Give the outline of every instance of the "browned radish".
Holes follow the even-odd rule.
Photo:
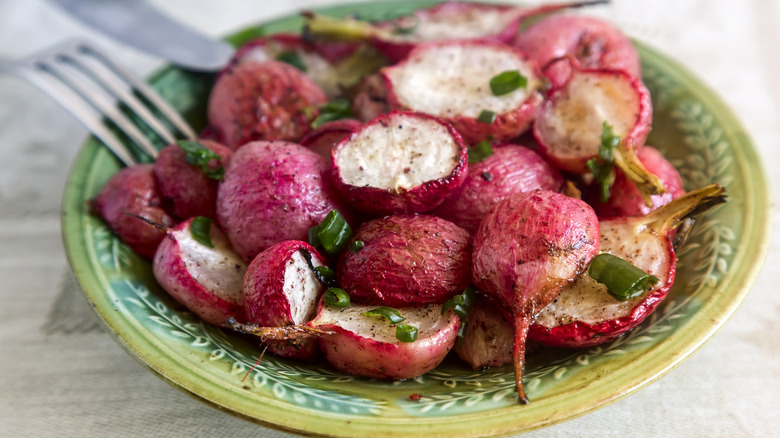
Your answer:
[[[340,142],[361,125],[360,121],[353,119],[341,119],[327,122],[314,129],[300,140],[300,144],[325,157],[330,161],[332,148]]]
[[[114,233],[136,253],[147,259],[152,259],[158,245],[165,235],[164,229],[174,226],[176,222],[162,207],[162,201],[157,189],[152,164],[142,164],[122,169],[109,180],[95,199],[91,203],[91,208],[105,220]]]
[[[536,63],[521,52],[509,46],[495,42],[461,42],[430,43],[418,46],[401,63],[380,70],[387,80],[388,102],[391,108],[421,112],[441,118],[451,124],[463,137],[468,145],[490,138],[497,141],[513,139],[525,131],[533,120],[543,99],[540,90],[543,85]],[[503,84],[503,77],[509,78],[511,82]]]
[[[506,308],[513,318],[514,332],[513,358],[518,398],[521,403],[528,403],[522,382],[527,333],[533,316],[553,300],[560,290],[584,271],[599,249],[599,226],[597,218],[591,207],[582,201],[549,191],[537,190],[509,196],[495,206],[484,218],[474,238],[472,277],[475,285],[482,291],[494,297]]]
[[[512,362],[512,358],[514,338],[514,329],[512,320],[499,303],[490,297],[482,294],[477,294],[477,297],[468,314],[465,332],[462,340],[457,343],[455,348],[459,357],[471,366],[475,370],[499,366]]]
[[[660,303],[668,293],[673,283],[676,269],[676,258],[672,240],[674,229],[686,219],[725,201],[725,188],[715,184],[691,192],[661,207],[645,216],[632,218],[618,218],[601,222],[601,250],[624,259],[647,273],[655,276],[659,280],[652,289],[639,296],[622,301],[607,293],[607,287],[584,273],[559,293],[557,297],[538,314],[529,331],[529,337],[549,345],[571,347],[587,347],[606,342],[628,331],[643,321]]]
[[[399,307],[418,306],[428,304],[441,304],[467,287],[470,281],[471,238],[468,232],[441,218],[424,215],[396,215],[373,220],[365,223],[356,230],[350,242],[350,249],[343,252],[337,268],[338,277],[341,285],[356,303]]]
[[[493,145],[492,154],[480,161],[470,163],[467,177],[463,185],[449,196],[432,214],[442,217],[471,232],[475,232],[484,215],[496,204],[510,194],[525,192],[537,189],[560,191],[565,181],[558,170],[551,166],[536,152],[524,146],[509,144]]]
[[[216,325],[222,325],[230,318],[243,319],[242,283],[247,266],[232,249],[225,235],[208,219],[201,217],[190,219],[167,231],[167,238],[162,241],[158,247],[153,260],[153,272],[157,281],[172,297],[206,322]]]
[[[217,185],[221,179],[232,154],[230,149],[218,143],[208,140],[199,140],[195,142],[181,142],[167,146],[161,150],[154,164],[154,174],[159,192],[162,199],[164,208],[179,219],[186,219],[198,216],[216,218],[215,208]]]
[[[217,191],[217,205],[216,210],[218,222],[229,238],[236,252],[246,261],[251,261],[258,253],[276,243],[285,240],[306,240],[309,228],[319,224],[329,212],[336,209],[349,218],[349,211],[339,200],[337,193],[323,173],[328,169],[327,159],[299,145],[285,142],[251,142],[235,152]]]
[[[244,308],[246,319],[249,323],[270,327],[279,327],[301,325],[310,321],[316,314],[318,302],[325,288],[312,270],[317,267],[326,265],[324,258],[313,248],[305,242],[292,240],[277,243],[258,254],[251,262],[244,278],[243,289]],[[281,356],[311,361],[317,354],[316,340],[312,339],[298,339],[287,341],[274,341],[269,344],[269,351]]]
[[[434,208],[441,203],[446,196],[462,184],[467,174],[467,154],[466,147],[458,133],[450,126],[434,117],[423,114],[400,112],[394,112],[380,116],[361,127],[333,148],[331,176],[336,186],[352,206],[367,213],[382,214],[423,212]]]
[[[225,71],[218,77],[211,92],[208,104],[208,120],[219,142],[234,150],[246,143],[255,140],[274,140],[297,141],[311,129],[310,124],[318,114],[318,106],[325,103],[327,99],[322,90],[308,77],[298,69],[288,64],[275,61],[238,63]]]
[[[384,78],[380,73],[375,73],[366,77],[355,86],[351,91],[351,103],[353,112],[357,118],[364,122],[368,122],[382,114],[390,112],[389,106],[387,102],[387,90]]]

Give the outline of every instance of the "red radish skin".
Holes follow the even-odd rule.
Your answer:
[[[421,112],[435,116],[453,125],[468,145],[489,139],[499,141],[514,139],[528,129],[544,99],[540,91],[542,86],[541,75],[536,63],[526,55],[510,46],[493,42],[460,42],[429,43],[417,46],[401,63],[380,70],[386,81],[388,103],[391,109]],[[489,85],[491,79],[503,71],[518,70],[527,80],[527,85],[503,96],[494,96]],[[497,113],[493,123],[482,122],[477,119],[484,109]]]
[[[353,305],[344,309],[333,309],[323,306],[317,317],[311,322],[311,326],[335,332],[331,335],[324,335],[319,337],[320,348],[331,365],[338,370],[353,375],[375,378],[394,380],[410,379],[422,375],[436,367],[444,359],[455,343],[460,322],[459,318],[451,311],[441,314],[441,306],[431,305],[421,307],[396,309],[406,319],[403,323],[415,326],[418,330],[417,341],[406,343],[396,340],[396,326],[381,318],[363,316],[364,313],[375,308],[375,306]]]
[[[228,318],[243,319],[242,283],[247,266],[232,250],[226,236],[212,223],[210,230],[210,238],[214,248],[208,248],[194,239],[190,230],[192,218],[168,231],[168,238],[164,239],[158,247],[153,260],[153,273],[158,283],[177,301],[206,322],[218,326],[224,324]]]
[[[352,132],[361,126],[361,122],[355,119],[341,119],[327,122],[314,129],[300,140],[300,144],[325,157],[330,161],[332,148],[342,141]]]
[[[275,243],[285,240],[308,240],[308,229],[319,224],[331,210],[337,209],[350,220],[351,216],[350,210],[339,201],[338,195],[323,174],[329,167],[326,159],[302,146],[285,142],[251,142],[235,152],[217,191],[217,221],[229,238],[236,252],[246,261],[251,261],[257,254]]]
[[[465,333],[462,341],[457,343],[455,349],[459,357],[475,370],[501,366],[512,362],[514,334],[512,319],[496,301],[485,295],[479,294],[468,314]]]
[[[524,146],[509,144],[493,145],[493,154],[481,161],[469,164],[468,176],[462,186],[448,197],[441,206],[430,213],[448,220],[472,233],[476,231],[482,219],[492,207],[507,196],[537,189],[543,189],[560,192],[564,184],[564,179],[558,170],[551,166],[535,151]]]
[[[204,216],[212,219],[216,217],[215,207],[217,186],[218,180],[207,177],[201,168],[192,165],[186,162],[186,152],[176,144],[172,144],[161,150],[154,164],[154,174],[163,204],[167,212],[180,219],[186,219],[198,216]],[[209,169],[213,171],[221,167],[226,168],[232,154],[230,149],[218,143],[208,140],[196,140],[222,158],[218,160],[212,160],[209,164]]]
[[[101,192],[91,203],[91,207],[99,216],[103,218],[115,234],[137,254],[149,260],[153,258],[158,245],[166,235],[164,229],[172,227],[177,223],[162,207],[162,201],[157,189],[152,164],[141,164],[122,169],[109,180],[103,188]]]
[[[301,325],[310,321],[316,314],[318,301],[324,290],[323,286],[316,278],[304,257],[300,254],[300,250],[307,251],[311,256],[312,266],[325,266],[327,261],[312,247],[303,241],[283,241],[274,245],[257,255],[250,264],[244,278],[243,293],[245,316],[248,323],[268,327],[277,327]],[[316,339],[303,339],[294,341],[270,341],[269,351],[280,356],[307,361],[313,360],[317,355]]]
[[[610,199],[605,203],[601,202],[600,190],[595,187],[590,187],[585,191],[586,199],[593,207],[600,218],[630,217],[644,216],[677,198],[685,194],[681,177],[672,164],[668,162],[658,150],[650,146],[643,146],[637,152],[637,156],[647,170],[658,177],[666,189],[666,193],[651,196],[653,205],[649,208],[644,202],[642,196],[634,183],[628,179],[620,169],[616,169],[616,175],[615,180],[610,189]]]
[[[387,90],[384,77],[379,72],[366,77],[357,84],[355,88],[354,95],[351,100],[352,108],[353,112],[358,119],[364,122],[368,122],[382,114],[389,113],[390,109],[387,100]]]
[[[513,359],[519,402],[528,403],[522,381],[526,340],[531,320],[537,312],[552,301],[561,289],[583,272],[599,250],[599,227],[598,220],[591,207],[582,201],[549,191],[537,190],[509,196],[494,207],[483,220],[475,236],[472,267],[472,279],[478,289],[496,298],[512,315],[514,327]]]
[[[309,132],[311,123],[318,114],[318,107],[327,101],[326,95],[313,81],[302,72],[287,64],[275,61],[239,63],[221,74],[215,83],[210,96],[208,106],[208,120],[217,135],[218,141],[234,150],[251,141],[257,140],[276,141],[296,141]]]
[[[379,117],[361,127],[332,149],[331,179],[342,195],[355,209],[372,214],[420,213],[433,209],[464,182],[468,171],[467,150],[460,136],[448,125],[434,117],[423,114],[403,112],[393,112]]]
[[[365,245],[357,252],[349,250],[343,252],[338,264],[337,272],[341,287],[347,291],[355,303],[399,307],[409,307],[430,304],[441,304],[453,296],[462,292],[470,284],[471,238],[468,232],[441,218],[423,215],[396,215],[373,220],[363,224],[356,230],[351,242],[359,240]]]

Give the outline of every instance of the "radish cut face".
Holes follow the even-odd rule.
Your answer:
[[[315,314],[317,305],[317,301],[324,288],[317,279],[306,261],[299,252],[294,252],[287,263],[284,275],[283,292],[287,298],[290,306],[290,314],[295,325],[300,325],[310,320]],[[323,265],[318,258],[312,257],[312,265],[315,267]]]
[[[494,36],[499,32],[516,22],[518,18],[517,14],[507,13],[506,8],[493,6],[460,4],[454,3],[445,3],[429,11],[417,11],[420,22],[411,32],[393,33],[389,39],[396,41],[403,41],[420,42],[459,39],[476,39]]]
[[[354,305],[340,309],[330,307],[325,305],[312,325],[319,326],[338,326],[361,337],[382,343],[397,344],[402,343],[396,337],[396,326],[383,318],[364,316],[364,313],[376,308],[378,306]],[[400,314],[405,318],[403,324],[412,325],[418,329],[418,339],[429,338],[445,328],[450,324],[450,317],[444,318],[441,314],[441,305],[430,305],[417,308],[406,308],[398,309]]]

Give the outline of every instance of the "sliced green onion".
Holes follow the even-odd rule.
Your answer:
[[[490,144],[487,140],[483,140],[475,145],[470,146],[468,149],[468,163],[471,164],[481,161],[493,154],[493,150]]]
[[[208,178],[218,180],[223,178],[225,171],[224,167],[220,166],[215,169],[211,168],[209,164],[211,160],[220,160],[222,157],[206,147],[201,143],[194,141],[189,141],[181,140],[176,143],[185,153],[185,159],[188,164],[199,167]]]
[[[396,337],[400,342],[408,343],[416,341],[418,337],[418,329],[412,325],[402,324],[398,324],[396,327]]]
[[[606,286],[608,291],[612,296],[621,301],[625,301],[631,298],[641,296],[659,282],[658,278],[645,272],[623,259],[607,253],[601,253],[592,260],[587,273],[596,281]]]
[[[400,323],[406,319],[405,317],[401,316],[399,311],[389,307],[383,306],[365,312],[364,315],[367,316],[382,317],[388,320],[394,324]]]
[[[314,266],[312,260],[312,255],[310,251],[304,247],[300,247],[298,250],[311,270],[317,280],[324,286],[328,287],[335,286],[335,272],[327,266]]]
[[[478,121],[483,123],[492,124],[495,122],[497,115],[494,111],[488,110],[483,109],[477,118]]]
[[[321,247],[330,255],[338,254],[345,246],[352,235],[352,230],[344,217],[336,210],[332,210],[319,225],[309,229],[309,243],[315,247]]]
[[[459,343],[462,342],[465,335],[468,314],[476,298],[475,290],[470,286],[465,289],[463,293],[455,296],[446,301],[442,307],[441,314],[443,314],[450,310],[460,317],[461,321],[457,335],[459,339]]]
[[[280,53],[275,57],[277,61],[283,62],[288,64],[294,67],[303,72],[307,72],[307,67],[305,63],[298,52],[294,50],[288,50]]]
[[[316,128],[327,122],[347,118],[353,117],[353,114],[350,103],[347,99],[341,98],[337,98],[323,105],[320,109],[319,115],[312,121],[311,126],[312,128]]]
[[[592,173],[596,181],[600,184],[601,198],[601,202],[607,202],[610,197],[610,190],[615,180],[614,159],[613,152],[620,143],[621,139],[614,132],[612,127],[608,122],[604,121],[602,127],[601,143],[596,157],[589,159],[586,163],[587,167]]]
[[[190,233],[193,239],[199,243],[209,248],[215,248],[210,237],[210,228],[213,220],[207,217],[201,216],[196,216],[190,224]]]
[[[491,78],[489,85],[494,96],[500,96],[508,94],[516,90],[527,86],[527,78],[521,74],[516,70],[512,70],[508,71],[505,71]]]
[[[341,308],[347,308],[350,304],[350,298],[346,291],[342,289],[338,288],[330,288],[326,290],[323,298],[326,305],[330,307]]]
[[[361,240],[354,240],[349,246],[350,251],[354,252],[355,253],[360,251],[365,245],[365,243]]]
[[[320,276],[327,281],[331,281],[335,279],[335,272],[334,270],[327,266],[318,266],[314,268],[314,270]]]

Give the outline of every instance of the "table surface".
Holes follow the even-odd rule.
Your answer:
[[[292,437],[285,433],[257,426],[211,408],[179,392],[135,362],[99,327],[70,271],[60,238],[59,207],[68,168],[88,132],[72,117],[30,85],[12,77],[0,76],[0,219],[0,436],[70,437],[75,436],[249,436]],[[583,436],[776,436],[780,421],[780,317],[780,300],[775,279],[780,273],[780,240],[776,232],[771,239],[769,254],[752,291],[736,314],[700,351],[664,377],[639,392],[583,417],[525,435],[531,437]],[[593,13],[613,20],[628,33],[683,63],[724,99],[749,131],[767,167],[779,161],[780,81],[776,80],[780,65],[780,2],[769,0],[730,1],[680,0],[615,0],[611,6],[593,8]],[[76,35],[100,42],[139,75],[147,75],[163,62],[116,43],[84,27],[44,0],[4,1],[0,1],[0,57],[17,58]],[[156,6],[206,34],[218,36],[246,25],[331,1],[262,2],[250,0],[154,0]],[[772,193],[778,193],[778,173],[768,170]],[[778,208],[773,206],[772,223],[777,226]]]

